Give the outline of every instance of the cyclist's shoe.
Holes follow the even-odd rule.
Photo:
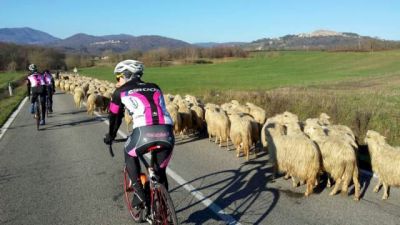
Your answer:
[[[30,113],[33,114],[34,114],[35,110],[34,109],[34,104],[31,104],[30,109]]]
[[[40,123],[40,125],[45,125],[45,120],[41,120]]]
[[[135,191],[132,201],[132,207],[138,206],[139,205],[144,206],[145,204],[145,194],[142,186],[141,183],[137,182],[136,182],[132,184],[132,186]]]

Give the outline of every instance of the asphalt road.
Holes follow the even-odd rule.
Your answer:
[[[102,143],[102,137],[107,131],[107,125],[103,122],[104,118],[87,115],[84,109],[74,109],[72,95],[59,93],[54,96],[54,112],[41,131],[36,131],[33,118],[28,112],[28,103],[25,104],[13,123],[0,141],[0,224],[14,225],[35,224],[42,225],[93,224],[100,225],[133,224],[124,204],[122,188],[123,143],[114,144],[115,158],[109,157],[108,148]],[[303,197],[305,187],[291,188],[291,182],[282,178],[271,180],[271,170],[266,153],[261,153],[256,159],[253,155],[248,163],[242,158],[236,158],[234,152],[219,148],[214,144],[203,138],[192,137],[183,139],[178,138],[170,168],[205,197],[210,200],[232,218],[242,224],[383,224],[400,224],[400,190],[392,187],[389,200],[381,201],[382,191],[376,195],[372,190],[377,181],[368,177],[362,177],[362,199],[358,202],[353,201],[351,196],[328,196],[329,190],[322,184],[316,189],[316,193],[307,198]],[[227,224],[214,212],[216,207],[208,207],[174,179],[170,178],[170,190],[181,224]],[[125,132],[125,126],[121,126],[121,130]]]

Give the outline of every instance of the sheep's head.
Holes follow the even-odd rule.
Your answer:
[[[292,121],[297,122],[299,121],[298,116],[290,112],[286,111],[283,114],[282,112],[282,116],[283,116],[285,121]]]
[[[330,123],[329,118],[330,120],[330,116],[329,116],[325,113],[321,113],[319,119],[319,123],[322,125],[329,125]]]
[[[385,144],[386,142],[386,137],[385,137],[377,132],[372,130],[368,130],[366,134],[365,140],[364,138],[365,143],[368,143],[372,141],[378,144]]]
[[[311,137],[324,136],[326,136],[326,134],[324,130],[324,128],[319,125],[315,124],[306,124],[304,128],[304,133]]]

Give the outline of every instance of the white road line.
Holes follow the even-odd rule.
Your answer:
[[[190,193],[204,205],[212,211],[221,219],[230,225],[242,225],[237,221],[232,217],[232,216],[228,214],[210,199],[207,198],[199,191],[193,186],[191,185],[184,179],[174,171],[172,169],[168,168],[167,169],[166,173]],[[123,131],[119,130],[118,129],[118,134],[124,138],[128,137],[127,136]],[[109,121],[107,120],[102,121],[108,125],[109,125]],[[99,113],[95,112],[94,112],[98,117],[102,117]]]
[[[18,110],[15,110],[2,127],[0,131],[0,140],[6,132],[22,108],[26,101],[27,101],[28,97],[25,97],[19,105],[17,109]]]

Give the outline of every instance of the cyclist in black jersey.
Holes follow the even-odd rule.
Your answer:
[[[126,143],[124,152],[126,165],[129,176],[136,191],[135,195],[132,201],[132,206],[137,207],[143,207],[146,201],[145,194],[139,179],[139,175],[141,170],[138,157],[150,151],[154,154],[157,154],[156,161],[152,162],[153,168],[160,178],[160,182],[168,189],[168,183],[166,173],[166,168],[171,157],[175,141],[173,131],[173,121],[166,108],[163,95],[161,89],[155,84],[151,83],[147,83],[141,80],[143,73],[143,64],[135,60],[124,60],[116,65],[114,73],[118,82],[118,87],[113,94],[109,107],[110,109],[109,122],[109,132],[104,136],[104,142],[110,145],[115,138],[122,121],[124,114],[125,106],[133,120],[133,130]],[[152,146],[160,146],[160,148],[153,150]]]

